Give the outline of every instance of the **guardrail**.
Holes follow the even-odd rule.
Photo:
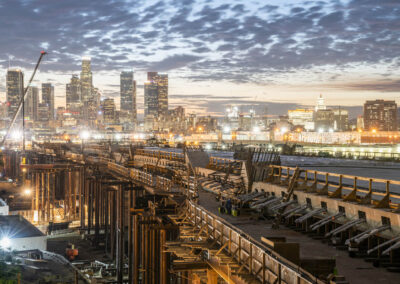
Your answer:
[[[400,181],[364,177],[310,170],[303,170],[297,182],[297,189],[302,189],[312,192],[324,193],[332,197],[342,198],[348,201],[360,201],[365,204],[371,203],[381,208],[386,207],[390,207],[397,208],[400,204]],[[288,183],[296,168],[289,167],[270,165],[271,170],[270,175],[267,181],[284,185]]]
[[[184,157],[183,153],[172,152],[168,151],[157,150],[147,149],[139,149],[135,150],[135,152],[136,155],[141,155],[159,158],[164,159],[172,160],[175,161],[179,161],[183,162],[184,161]]]
[[[211,232],[211,237],[221,246],[227,243],[226,250],[231,255],[241,264],[245,266],[248,271],[263,283],[285,283],[289,284],[306,283],[324,283],[309,273],[298,266],[285,259],[278,254],[267,249],[258,242],[239,229],[228,223],[224,220],[209,212],[200,206],[192,202],[188,201],[188,210],[190,220],[195,227],[200,228],[208,227],[206,231]]]
[[[108,169],[120,175],[142,183],[149,186],[162,189],[169,192],[172,188],[172,182],[170,179],[160,176],[151,174],[141,170],[129,168],[123,166],[112,162],[108,162],[107,165]]]

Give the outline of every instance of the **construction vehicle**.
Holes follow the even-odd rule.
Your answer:
[[[78,249],[76,249],[74,244],[69,243],[66,248],[65,253],[66,257],[69,261],[73,261],[78,255],[79,253]]]

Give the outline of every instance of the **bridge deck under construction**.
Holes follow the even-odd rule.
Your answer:
[[[338,273],[345,276],[349,283],[370,283],[371,279],[375,279],[377,283],[382,283],[395,284],[400,283],[400,274],[388,272],[383,268],[376,268],[370,263],[361,258],[355,258],[349,257],[347,251],[337,249],[324,243],[320,240],[314,239],[306,235],[289,228],[281,226],[279,229],[271,229],[272,220],[255,220],[248,216],[244,216],[234,217],[230,215],[218,213],[219,204],[215,199],[213,194],[206,192],[199,193],[199,204],[212,213],[216,214],[252,237],[257,240],[261,240],[261,237],[285,237],[288,242],[300,243],[300,257],[311,259],[323,259],[330,258],[335,259]]]

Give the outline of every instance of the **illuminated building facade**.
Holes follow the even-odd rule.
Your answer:
[[[349,124],[348,119],[349,115],[348,110],[347,110],[340,108],[336,108],[338,109],[333,109],[334,121],[334,130],[337,131],[347,131],[349,128]]]
[[[166,117],[168,113],[168,75],[166,74],[159,74],[156,78],[157,85],[158,91],[158,116],[161,117]]]
[[[103,119],[104,124],[115,124],[116,120],[116,110],[115,103],[113,98],[107,98],[102,101],[102,105]]]
[[[79,77],[76,75],[72,75],[70,81],[71,82],[66,85],[66,106],[68,110],[72,112],[79,113],[81,112],[82,103],[81,94],[81,83]]]
[[[376,100],[374,101],[367,101],[364,105],[364,128],[367,130],[392,131],[397,131],[398,128],[397,123],[397,105],[394,101]]]
[[[54,95],[54,86],[50,83],[43,83],[42,86],[42,103],[43,103],[47,104],[49,112],[49,118],[50,120],[54,120],[55,114]]]
[[[92,91],[93,85],[92,81],[91,62],[91,58],[89,57],[83,57],[82,60],[82,70],[80,75],[81,89],[81,97],[83,102],[86,102],[92,99]]]
[[[288,121],[294,125],[292,126],[301,126],[305,128],[307,130],[314,130],[314,121],[313,123],[314,116],[314,112],[313,110],[303,109],[296,109],[294,110],[288,110]]]
[[[145,117],[152,116],[158,119],[166,119],[168,116],[168,74],[159,74],[156,72],[148,72],[148,81],[144,83]]]
[[[23,72],[19,69],[10,69],[7,71],[6,80],[6,96],[8,109],[7,110],[8,118],[12,119],[18,108],[18,106],[24,92]]]
[[[136,82],[134,79],[134,73],[131,71],[123,71],[120,75],[120,107],[121,111],[126,111],[128,115],[131,119],[130,120],[133,126],[137,121],[136,94]]]
[[[39,95],[39,90],[37,86],[30,86],[27,91],[27,94],[25,102],[25,118],[27,118],[32,121],[36,121],[38,119],[38,115]]]
[[[145,113],[144,111],[145,117],[153,116],[151,117],[158,117],[158,90],[157,83],[154,81],[148,81],[144,83],[144,95]]]
[[[319,109],[319,110],[315,112],[315,130],[319,132],[324,132],[333,131],[334,127],[334,114],[333,110],[329,109]]]

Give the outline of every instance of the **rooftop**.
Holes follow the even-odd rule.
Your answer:
[[[9,215],[1,216],[0,214],[0,237],[6,236],[11,239],[44,236],[44,234],[38,229],[23,217],[19,215]]]

